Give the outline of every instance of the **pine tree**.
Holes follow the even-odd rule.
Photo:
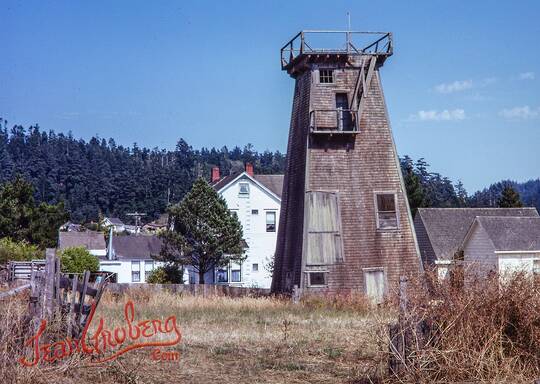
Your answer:
[[[164,241],[164,245],[161,257],[168,261],[172,261],[185,266],[192,266],[199,273],[199,284],[205,284],[204,274],[216,268],[225,266],[232,262],[242,262],[245,258],[242,247],[242,228],[237,216],[228,210],[225,200],[202,178],[198,178],[192,188],[178,205],[173,206],[168,210],[173,224],[173,229],[160,234]]]
[[[419,207],[422,207],[424,202],[424,193],[421,185],[419,177],[414,171],[413,163],[411,157],[405,156],[401,161],[401,166],[402,168],[404,181],[407,194],[408,200],[412,215],[415,215]]]
[[[498,200],[497,201],[497,206],[501,208],[518,208],[523,206],[520,197],[519,193],[514,189],[510,183],[507,183],[504,187]]]

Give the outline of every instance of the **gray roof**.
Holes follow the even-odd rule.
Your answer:
[[[113,217],[107,217],[109,218],[105,218],[113,225],[124,225],[124,224],[119,218]]]
[[[252,176],[257,182],[261,184],[281,199],[284,179],[284,175],[280,174],[265,175],[261,174],[256,174]],[[216,182],[212,184],[215,190],[219,191],[237,178],[241,174],[245,172],[236,172],[222,178]]]
[[[262,184],[281,199],[283,186],[284,176],[279,174],[273,175],[259,175],[255,174],[254,177],[258,182]]]
[[[59,249],[63,249],[71,247],[78,247],[82,246],[89,250],[106,249],[106,245],[105,241],[104,234],[100,232],[90,231],[83,232],[59,232]]]
[[[495,251],[540,251],[540,217],[477,217],[476,221],[486,232],[495,247]]]
[[[123,236],[113,236],[113,244],[114,254],[117,259],[151,259],[155,256],[159,255],[162,247],[162,241],[159,237],[143,235],[133,236],[125,235]]]
[[[461,245],[470,227],[477,216],[534,217],[538,217],[538,211],[534,208],[419,208],[417,214],[423,222],[433,250],[437,259],[452,259],[454,255]]]

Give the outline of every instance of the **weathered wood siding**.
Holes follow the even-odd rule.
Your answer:
[[[294,273],[293,284],[300,284],[305,289],[330,292],[357,290],[365,291],[364,272],[368,269],[379,268],[384,271],[384,277],[390,286],[397,286],[400,275],[416,273],[421,269],[421,264],[397,156],[389,123],[378,71],[373,76],[360,122],[360,132],[356,135],[308,135],[309,125],[306,119],[310,110],[335,108],[335,93],[347,93],[351,101],[359,69],[337,66],[334,75],[334,84],[319,84],[314,63],[312,71],[306,71],[297,79],[289,139],[287,164],[282,205],[282,217],[276,255],[276,266],[274,278],[275,290],[290,291],[292,286],[286,283],[285,272],[290,271]],[[304,216],[309,221],[310,213],[304,207],[304,191],[324,191],[337,193],[343,251],[343,260],[311,268],[306,261],[309,256],[304,244],[309,235],[303,228]],[[376,192],[390,192],[396,194],[399,228],[391,230],[377,230],[375,196]],[[304,272],[311,270],[327,271],[326,287],[308,287]]]
[[[287,151],[286,166],[282,196],[281,211],[274,264],[274,270],[272,284],[272,290],[277,292],[292,291],[293,285],[300,285],[301,259],[296,256],[302,254],[303,244],[302,240],[303,232],[303,214],[305,183],[305,167],[307,147],[306,146],[308,134],[310,101],[311,74],[307,72],[297,78],[295,87],[290,128]]]

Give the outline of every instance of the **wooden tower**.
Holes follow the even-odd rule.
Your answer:
[[[295,80],[295,86],[282,199],[282,208],[276,249],[272,287],[273,292],[291,292],[296,285],[304,292],[364,292],[377,301],[397,285],[400,276],[420,272],[421,264],[402,176],[390,126],[378,70],[392,53],[392,35],[388,33],[374,33],[343,31],[302,31],[281,49],[282,68]]]

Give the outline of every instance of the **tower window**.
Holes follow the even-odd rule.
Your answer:
[[[377,221],[377,229],[394,229],[398,228],[398,220],[396,206],[396,201],[395,194],[391,193],[381,193],[376,195]]]
[[[258,209],[254,209],[250,212],[254,215],[258,215],[259,212]]]
[[[333,70],[331,69],[322,69],[320,70],[319,71],[319,82],[324,84],[325,83],[334,83],[333,74]]]
[[[308,285],[311,286],[325,286],[326,284],[326,273],[324,272],[308,272]]]
[[[258,263],[253,263],[252,266],[252,271],[254,272],[258,272],[259,268]]]

